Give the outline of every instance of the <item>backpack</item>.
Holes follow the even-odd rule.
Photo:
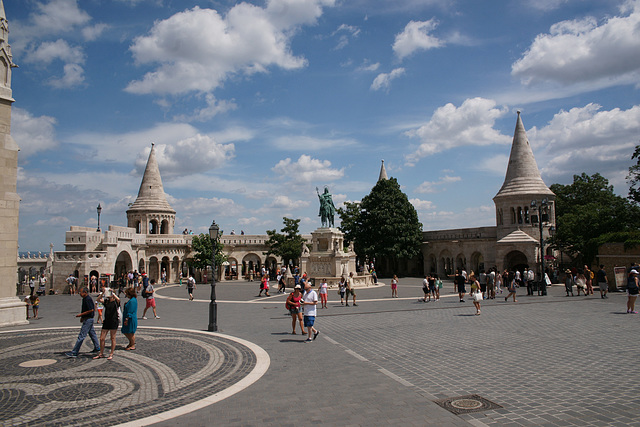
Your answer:
[[[287,297],[287,299],[285,303],[285,307],[288,311],[289,310],[294,307],[292,306],[288,303],[289,297]],[[291,292],[289,296],[292,296],[294,293],[295,292]]]

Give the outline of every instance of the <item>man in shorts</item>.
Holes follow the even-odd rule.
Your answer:
[[[463,298],[466,292],[465,284],[466,280],[464,275],[461,274],[459,270],[457,270],[454,278],[454,282],[456,285],[460,300],[460,302],[464,302]]]
[[[354,289],[353,276],[353,272],[350,272],[349,277],[348,277],[346,282],[345,301],[345,306],[349,306],[348,301],[350,294],[353,298],[352,306],[357,306],[356,301],[356,294]]]
[[[151,279],[149,284],[146,288],[145,292],[146,304],[143,314],[142,319],[147,320],[146,314],[147,310],[151,307],[154,314],[155,319],[160,319],[156,312],[156,304],[154,294],[154,286],[156,282],[155,279]]]
[[[305,342],[310,342],[316,339],[319,333],[314,327],[315,319],[317,312],[317,307],[318,297],[316,292],[311,287],[310,281],[305,284],[305,292],[302,298],[301,304],[303,305],[304,315],[303,320],[305,329],[307,329],[308,337]],[[311,336],[313,333],[313,339]]]
[[[600,265],[600,269],[596,274],[596,276],[598,283],[601,296],[601,299],[607,299],[608,283],[608,281],[605,269],[604,270],[604,265]]]

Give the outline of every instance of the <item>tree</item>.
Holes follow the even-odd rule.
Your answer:
[[[591,264],[596,255],[599,244],[598,238],[607,233],[638,231],[638,226],[640,219],[640,207],[634,205],[624,198],[614,194],[613,186],[609,185],[608,180],[597,173],[591,176],[582,173],[573,177],[573,184],[569,185],[553,184],[550,188],[556,195],[556,217],[557,231],[551,240],[552,244],[576,258],[582,263]]]
[[[354,237],[362,254],[370,259],[374,258],[379,261],[386,258],[390,261],[395,274],[398,269],[398,259],[411,259],[420,253],[422,242],[422,225],[419,221],[417,213],[405,194],[401,191],[400,186],[395,178],[385,180],[380,180],[371,191],[369,195],[365,196],[360,203],[360,214],[355,218],[356,224],[356,233]]]
[[[200,269],[204,269],[211,266],[212,262],[212,251],[213,245],[210,236],[207,234],[202,233],[192,238],[192,249],[195,253],[189,264],[194,268]],[[216,266],[220,266],[227,260],[227,256],[223,253],[223,245],[218,239],[216,250]]]
[[[628,199],[636,203],[636,204],[640,204],[640,145],[637,145],[634,152],[632,156],[632,160],[634,159],[636,160],[636,164],[629,167],[629,173],[626,178],[626,179],[630,186],[628,195]]]
[[[269,238],[265,243],[270,249],[264,254],[268,256],[271,254],[281,257],[286,265],[291,261],[297,261],[300,257],[302,253],[302,245],[306,241],[299,233],[299,227],[300,219],[291,219],[283,216],[284,227],[281,229],[281,233],[277,233],[275,229],[266,231]]]
[[[344,202],[344,207],[338,209],[337,212],[341,221],[341,225],[338,227],[344,234],[345,243],[348,244],[352,242],[354,243],[355,251],[358,255],[358,243],[356,237],[361,229],[360,206],[359,202]]]

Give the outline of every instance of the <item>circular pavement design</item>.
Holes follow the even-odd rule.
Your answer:
[[[0,332],[0,419],[5,426],[36,425],[110,425],[127,424],[141,426],[172,418],[201,408],[223,399],[245,388],[260,378],[266,371],[270,363],[268,354],[255,344],[233,337],[215,333],[166,328],[138,328],[136,335],[136,351],[124,351],[127,339],[118,331],[116,351],[113,360],[93,359],[91,339],[87,337],[78,358],[68,358],[63,354],[72,348],[81,327]],[[106,355],[111,347],[107,338]]]

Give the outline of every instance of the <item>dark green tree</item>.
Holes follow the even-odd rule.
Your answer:
[[[300,219],[291,219],[283,216],[283,222],[284,226],[279,234],[275,229],[271,230],[267,230],[268,239],[266,244],[270,249],[264,255],[272,254],[281,257],[286,265],[291,261],[297,262],[302,253],[302,244],[306,241],[299,233],[299,227]]]
[[[363,198],[360,204],[360,213],[356,219],[356,233],[354,237],[362,256],[379,261],[386,259],[390,261],[393,271],[384,273],[398,274],[398,260],[403,259],[411,259],[420,253],[422,241],[422,224],[419,222],[417,212],[401,189],[395,177],[385,180],[379,180],[369,194]]]
[[[628,195],[628,199],[636,203],[636,204],[640,204],[640,145],[637,145],[632,156],[632,160],[636,160],[635,164],[629,167],[629,173],[626,178],[630,186]]]
[[[640,219],[640,208],[626,199],[615,194],[613,186],[609,185],[609,181],[598,173],[591,176],[583,173],[573,177],[573,184],[569,185],[553,184],[550,188],[556,195],[556,219],[557,231],[551,240],[552,244],[571,255],[580,263],[591,264],[596,256],[599,243],[598,237],[608,233],[637,231]]]
[[[358,253],[358,246],[356,237],[361,229],[360,206],[359,202],[344,202],[344,206],[338,209],[337,212],[341,220],[341,224],[338,228],[344,233],[345,244],[354,243],[356,253]]]
[[[192,240],[192,249],[195,253],[189,263],[193,268],[204,269],[211,266],[212,262],[212,251],[213,247],[211,239],[208,234],[201,233],[201,234],[194,236]],[[216,250],[216,265],[218,268],[227,260],[227,256],[223,253],[223,245],[218,239]]]

